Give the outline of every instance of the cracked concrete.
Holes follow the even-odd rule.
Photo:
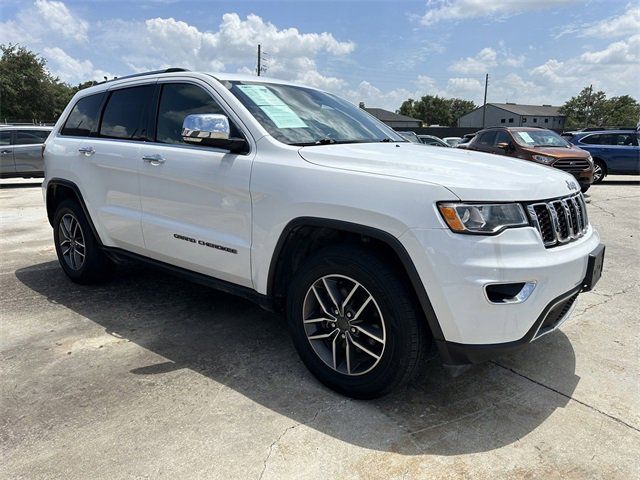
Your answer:
[[[426,363],[423,376],[410,386],[375,402],[348,400],[320,386],[300,364],[281,320],[245,301],[134,265],[123,265],[116,281],[85,288],[68,282],[58,267],[39,189],[31,182],[2,180],[1,188],[0,230],[2,306],[0,313],[0,456],[0,478],[59,479],[142,478],[237,479],[564,478],[637,478],[640,474],[640,332],[638,312],[640,308],[640,178],[610,177],[590,190],[589,216],[607,245],[604,276],[594,291],[580,296],[573,315],[559,331],[544,337],[524,350],[476,367],[455,380],[447,376],[435,358]]]

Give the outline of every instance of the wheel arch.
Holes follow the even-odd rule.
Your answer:
[[[605,177],[608,173],[608,166],[606,161],[601,157],[593,157],[594,164],[595,162],[599,162],[602,167],[604,172]]]
[[[444,336],[425,288],[409,254],[398,238],[391,234],[378,228],[340,220],[314,217],[299,217],[290,221],[280,234],[270,262],[267,281],[267,296],[272,299],[277,310],[289,282],[300,263],[319,247],[343,241],[358,241],[364,244],[374,242],[398,260],[395,265],[404,276],[422,311],[435,340],[443,340]],[[311,241],[304,244],[300,243],[310,239],[309,232],[314,236]]]
[[[79,187],[74,183],[66,179],[54,178],[47,183],[46,196],[46,203],[47,215],[50,225],[53,226],[56,209],[61,202],[68,199],[74,200],[80,205],[94,235],[100,246],[103,246],[99,236],[88,210]]]

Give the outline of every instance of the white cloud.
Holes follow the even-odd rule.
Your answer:
[[[589,84],[593,84],[595,88],[604,89],[609,96],[629,94],[636,97],[640,96],[640,84],[638,80],[640,76],[640,34],[636,34],[628,39],[611,43],[601,50],[583,52],[579,57],[566,60],[551,59],[531,70],[532,81],[539,85],[547,85],[549,89],[553,89],[553,95],[558,96],[563,95],[564,99],[576,94],[579,89]]]
[[[497,66],[497,52],[491,48],[484,48],[474,57],[469,57],[456,61],[449,68],[449,70],[457,73],[468,74],[477,74],[484,73],[493,67]]]
[[[114,77],[110,73],[94,68],[93,63],[89,60],[79,60],[74,58],[57,46],[52,48],[45,48],[43,52],[44,56],[49,60],[48,68],[63,81],[67,82],[71,84],[76,84],[90,80],[102,81],[105,76],[109,78]]]
[[[263,65],[267,70],[266,74],[292,80],[303,81],[322,88],[338,88],[343,81],[334,77],[325,77],[317,71],[316,56],[340,57],[350,54],[355,48],[354,42],[337,40],[329,33],[302,33],[294,28],[280,29],[256,15],[248,15],[244,20],[234,12],[222,15],[222,20],[216,31],[203,31],[188,23],[171,18],[154,18],[141,22],[113,21],[104,25],[99,35],[101,42],[114,53],[118,53],[131,70],[139,71],[174,66],[179,66],[197,70],[214,71],[233,69],[249,73],[254,71],[249,65],[255,65],[257,44],[262,44],[265,60]]]
[[[622,13],[596,22],[576,25],[571,25],[562,30],[556,37],[557,38],[567,35],[572,34],[582,37],[611,38],[629,37],[640,33],[640,6],[632,3],[628,5]]]
[[[49,45],[57,40],[68,42],[85,42],[88,37],[88,24],[85,20],[71,12],[62,1],[36,0],[32,7],[28,7],[19,11],[14,19],[0,23],[0,43],[6,43],[10,42],[23,44],[44,45]]]
[[[501,20],[512,16],[531,11],[563,6],[573,3],[578,0],[427,0],[427,11],[421,19],[421,23],[427,26],[444,21],[453,21],[483,17],[490,17]]]

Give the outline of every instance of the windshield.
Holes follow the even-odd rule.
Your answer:
[[[295,86],[248,81],[225,82],[227,87],[273,137],[286,144],[303,146],[339,143],[363,143],[387,141],[400,142],[406,141],[391,129],[361,109],[333,95],[312,89]]]
[[[408,141],[414,143],[422,143],[418,136],[414,132],[408,131],[397,131],[399,132],[395,132],[398,134]]]
[[[552,131],[546,130],[536,130],[534,131],[517,131],[513,132],[515,140],[521,145],[527,147],[570,147],[569,143],[559,135]]]

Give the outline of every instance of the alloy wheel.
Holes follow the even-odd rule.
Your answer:
[[[601,166],[597,163],[594,165],[593,176],[593,183],[600,181],[603,176],[603,171]]]
[[[377,302],[373,296],[362,284],[347,276],[333,274],[324,276],[314,282],[308,290],[303,303],[303,321],[305,333],[314,352],[327,366],[340,373],[352,376],[365,374],[373,369],[380,361],[384,353],[386,342],[386,332],[384,319]]]
[[[60,220],[58,227],[59,237],[59,245],[62,256],[67,266],[73,270],[77,271],[81,269],[84,263],[86,254],[86,246],[84,235],[81,227],[76,217],[70,213],[66,213]]]

